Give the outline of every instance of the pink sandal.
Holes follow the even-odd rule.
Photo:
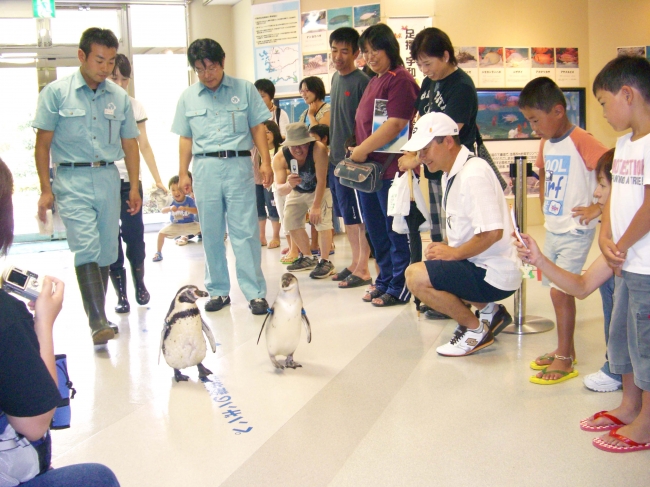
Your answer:
[[[601,432],[613,430],[626,425],[626,424],[616,417],[606,411],[601,411],[593,415],[593,418],[588,418],[580,421],[580,427],[583,431],[596,432]],[[595,420],[602,417],[609,419],[613,423],[604,425],[590,425],[586,421]]]

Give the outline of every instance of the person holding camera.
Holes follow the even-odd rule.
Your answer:
[[[323,279],[336,272],[333,263],[325,258],[329,255],[332,244],[332,196],[327,183],[328,157],[327,147],[313,138],[304,123],[297,122],[287,125],[287,137],[282,150],[276,153],[273,159],[273,167],[278,194],[286,197],[283,220],[286,229],[290,232],[292,241],[296,243],[300,251],[300,258],[286,268],[290,272],[311,270],[310,277],[316,279]],[[309,221],[318,231],[322,258],[311,257],[309,238],[305,230],[305,218],[309,211]],[[287,177],[287,170],[291,171]]]
[[[108,322],[105,313],[105,298],[110,265],[117,260],[120,208],[120,176],[114,162],[124,158],[129,175],[130,191],[127,203],[129,215],[135,215],[140,211],[142,202],[139,190],[139,150],[136,138],[139,134],[131,103],[126,92],[115,84],[105,80],[112,73],[117,54],[118,40],[109,29],[89,28],[82,33],[78,53],[81,68],[73,74],[48,84],[40,93],[32,126],[36,129],[35,158],[41,191],[38,203],[38,218],[45,223],[56,196],[57,210],[65,226],[70,249],[74,254],[75,270],[94,345],[104,344],[114,337],[117,327]],[[50,183],[50,159],[54,165],[54,182]]]
[[[84,486],[89,487],[119,487],[119,483],[109,468],[98,464],[80,464],[52,470],[50,466],[51,448],[49,425],[61,398],[58,388],[52,333],[54,322],[62,307],[65,283],[53,277],[45,276],[42,281],[42,290],[36,301],[28,303],[35,312],[34,318],[23,302],[7,293],[4,289],[0,290],[0,402],[0,487],[19,485],[25,486],[62,487]],[[0,257],[6,254],[13,240],[13,177],[6,164],[0,158]]]

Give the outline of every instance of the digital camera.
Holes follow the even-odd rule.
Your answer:
[[[42,289],[42,282],[38,279],[38,275],[29,271],[24,271],[14,266],[10,266],[6,268],[2,277],[2,286],[5,291],[19,295],[32,301],[35,301],[38,297]]]

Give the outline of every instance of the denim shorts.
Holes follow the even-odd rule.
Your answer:
[[[617,374],[624,374],[633,373],[635,384],[644,391],[650,391],[650,276],[623,271],[623,278],[616,277],[614,297],[614,307],[610,324],[608,347],[608,355],[610,363],[610,370]]]
[[[573,231],[559,234],[547,231],[546,234],[543,252],[545,256],[559,267],[574,274],[581,274],[585,263],[592,245],[596,229],[577,229]],[[543,285],[560,289],[545,276],[543,278]]]

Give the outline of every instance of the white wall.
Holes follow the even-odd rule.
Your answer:
[[[33,18],[32,4],[31,0],[0,0],[0,18]]]

